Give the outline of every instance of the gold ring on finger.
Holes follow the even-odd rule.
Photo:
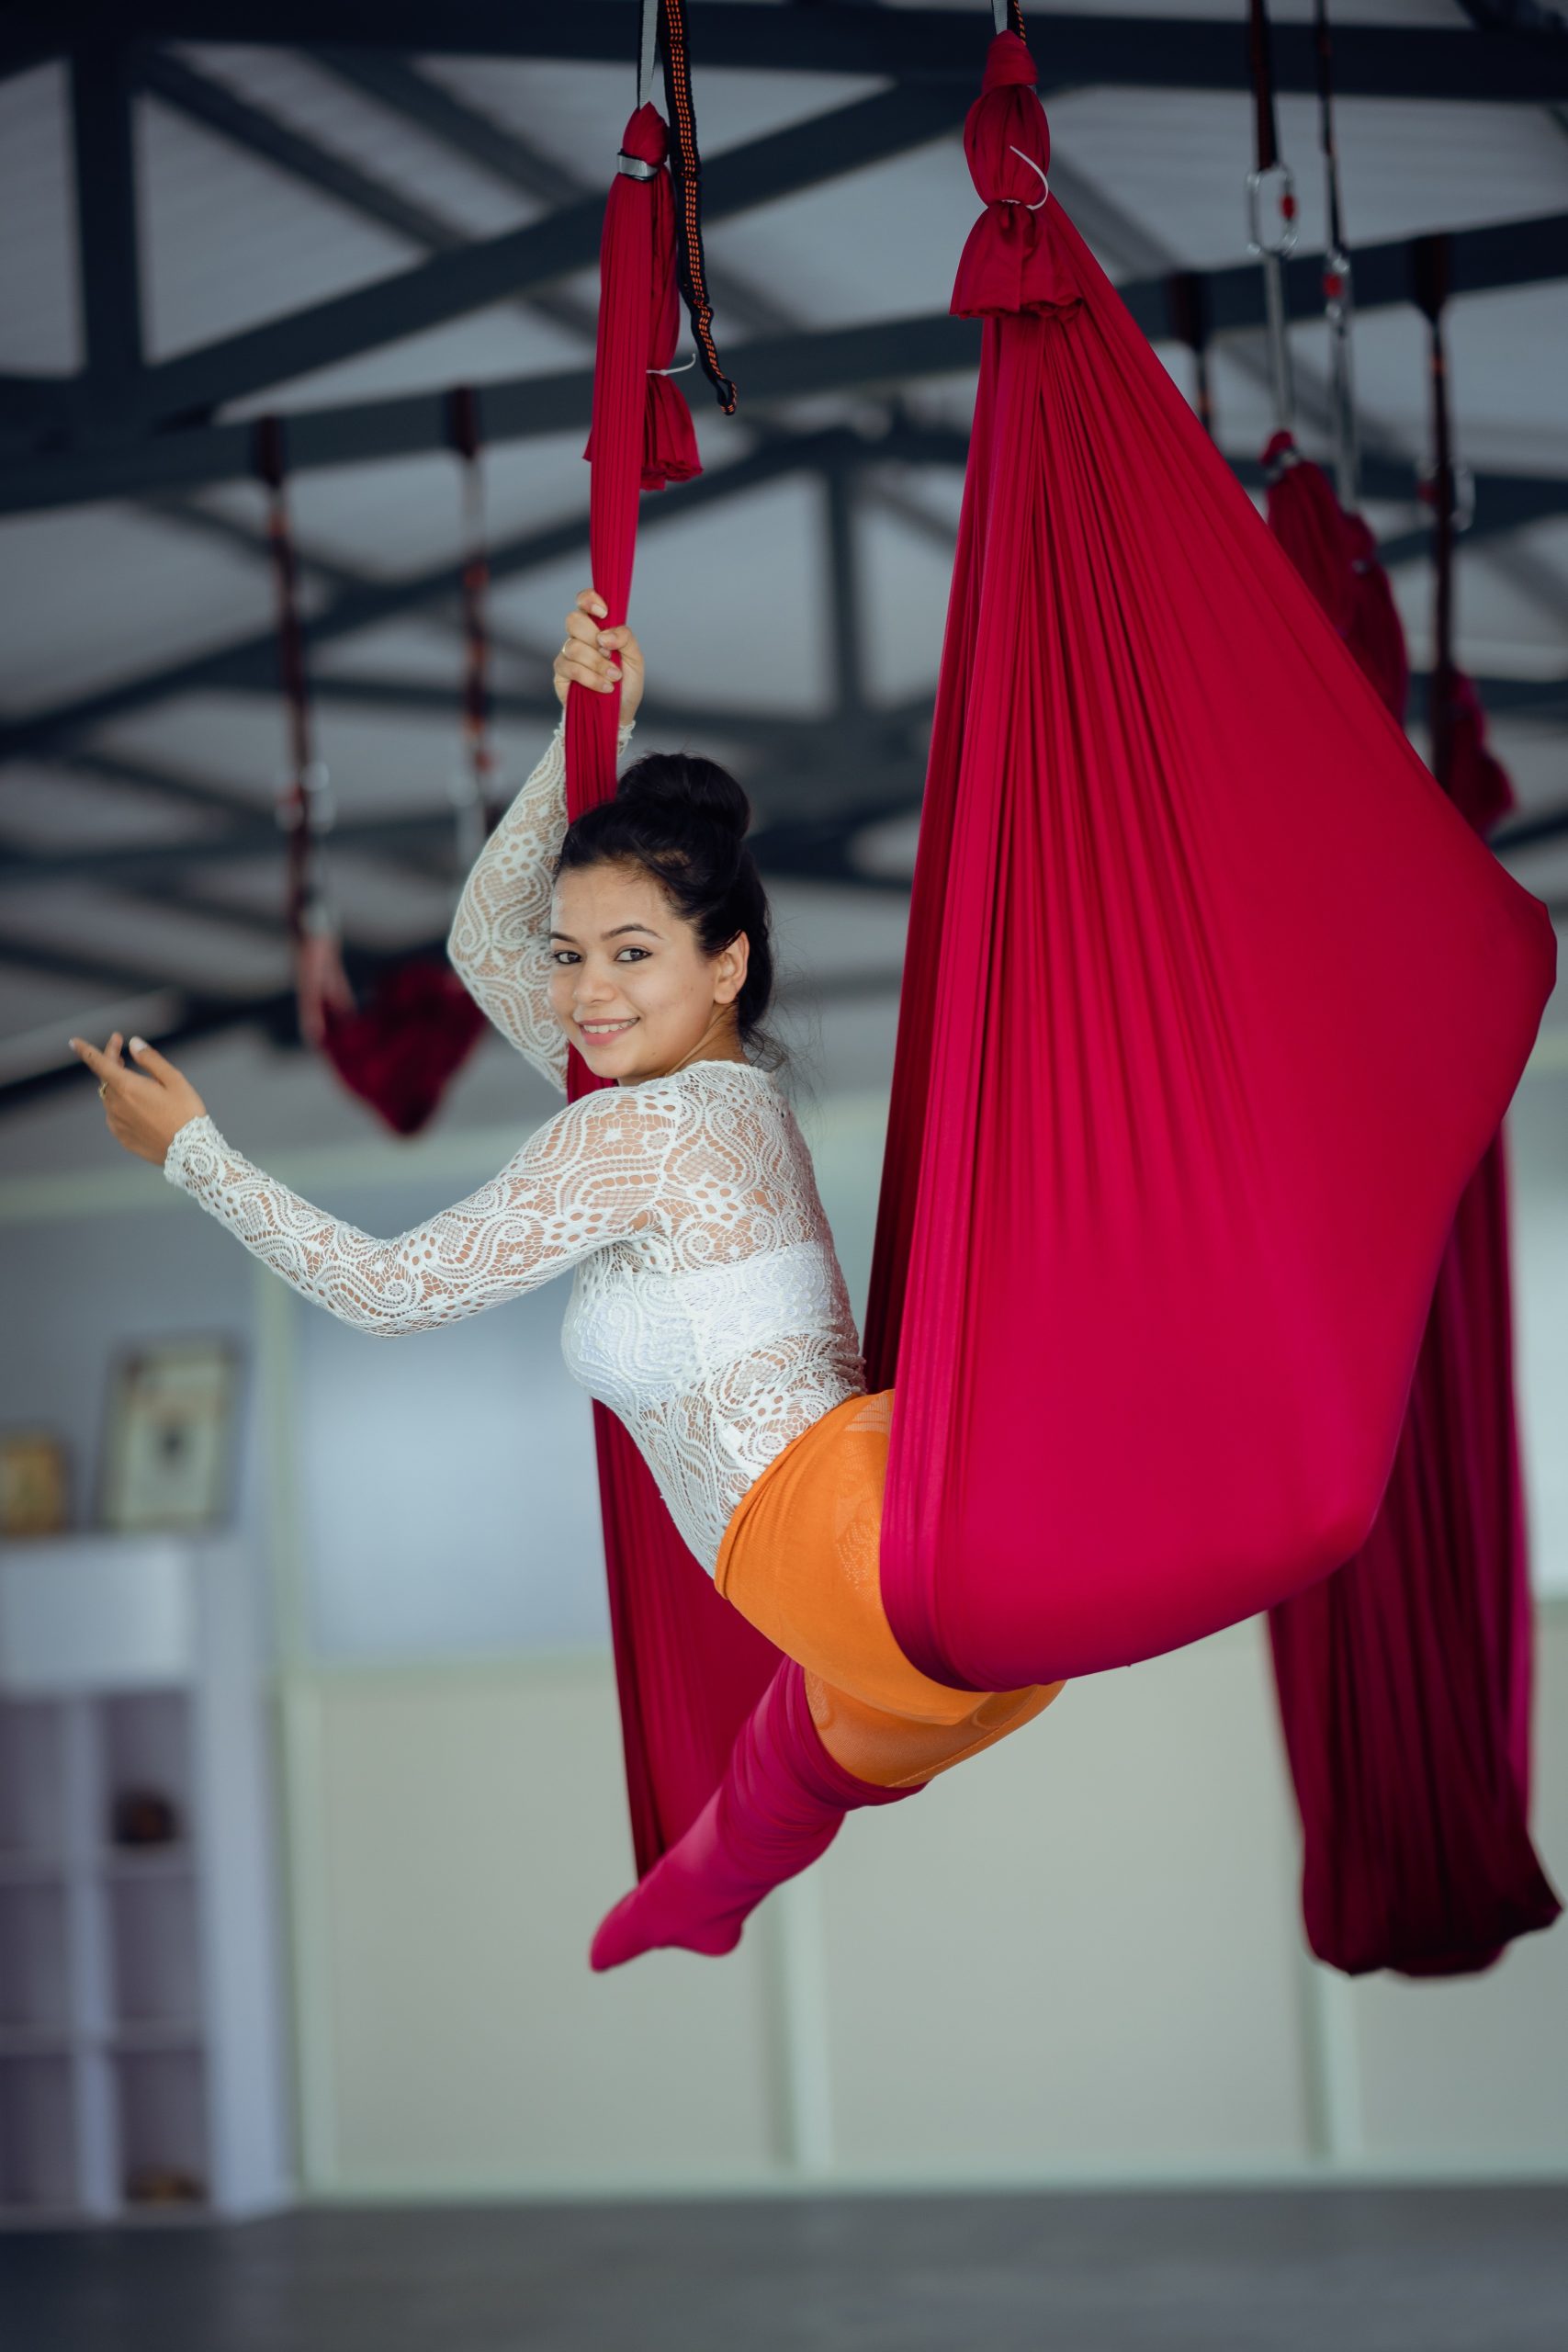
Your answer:
[[[100,1099],[107,1099],[107,1082],[100,1082],[97,1089]]]

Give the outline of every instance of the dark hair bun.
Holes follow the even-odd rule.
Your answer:
[[[748,797],[736,780],[716,763],[701,756],[653,754],[629,767],[619,782],[616,797],[638,808],[657,809],[708,822],[740,839],[749,831],[752,813]]]
[[[568,825],[551,876],[608,864],[638,864],[659,883],[678,915],[694,928],[701,953],[712,958],[744,932],[750,944],[746,977],[735,1002],[740,1042],[759,1068],[781,1069],[790,1059],[783,1045],[761,1024],[774,994],[774,960],[771,912],[755,855],[746,838],[752,808],[741,785],[715,761],[684,752],[650,752],[626,768],[613,797],[592,805]]]

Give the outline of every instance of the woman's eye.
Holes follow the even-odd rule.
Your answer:
[[[620,952],[623,955],[631,955],[640,957],[645,956],[649,952],[637,947],[630,947]]]

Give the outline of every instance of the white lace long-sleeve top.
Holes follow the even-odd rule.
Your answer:
[[[854,1320],[807,1147],[789,1104],[766,1073],[749,1062],[705,1059],[668,1076],[602,1090],[570,1104],[536,1130],[501,1171],[463,1200],[393,1239],[378,1239],[318,1208],[238,1154],[205,1114],[185,1123],[170,1145],[164,1170],[301,1294],[371,1336],[393,1338],[466,1318],[576,1269],[561,1343],[569,1373],[624,1420],[651,1469],[682,1537],[711,1575],[728,1518],[749,1487],[783,1447],[866,1380]],[[453,924],[449,950],[467,985],[503,1033],[565,1091],[566,1044],[547,1005],[549,865],[566,826],[561,729],[474,865]]]

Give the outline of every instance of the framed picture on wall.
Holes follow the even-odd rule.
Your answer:
[[[111,1367],[99,1480],[99,1524],[107,1530],[135,1532],[210,1529],[226,1523],[231,1516],[234,1429],[242,1368],[242,1347],[230,1337],[201,1335],[154,1340],[124,1351]]]
[[[68,1462],[65,1442],[54,1434],[36,1430],[0,1430],[0,1537],[20,1538],[63,1532],[68,1524]]]

